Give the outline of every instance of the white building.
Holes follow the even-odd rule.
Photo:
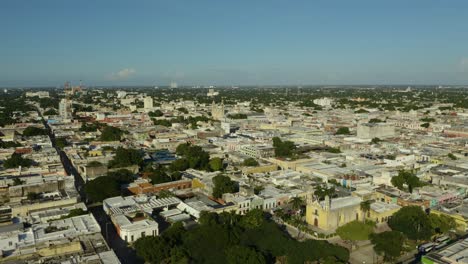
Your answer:
[[[333,101],[332,99],[328,98],[324,97],[326,98],[322,98],[313,100],[313,103],[320,106],[325,107],[330,107],[332,105]]]
[[[219,92],[217,92],[213,89],[209,89],[209,92],[207,94],[208,97],[213,97],[219,95]]]
[[[181,203],[182,201],[175,197],[164,198],[158,199],[153,196],[139,195],[141,196],[133,196],[123,197],[119,196],[106,199],[103,202],[103,209],[110,217],[120,237],[127,242],[131,243],[142,237],[149,236],[155,236],[159,235],[159,225],[151,216],[154,209],[167,209],[171,206],[175,206]]]
[[[143,213],[141,214],[144,216],[138,216],[137,213],[132,216],[121,214],[112,216],[111,219],[113,223],[116,228],[119,235],[124,241],[131,243],[137,240],[142,237],[149,236],[158,236],[159,232],[158,223],[150,217]]]
[[[49,96],[49,92],[47,91],[39,91],[35,92],[26,92],[26,97],[31,97],[48,98]]]
[[[144,108],[145,110],[150,109],[154,108],[153,107],[153,98],[150,96],[148,96],[144,98]]]
[[[72,115],[71,102],[70,100],[64,98],[64,99],[61,100],[59,104],[59,115],[64,119],[70,119]]]

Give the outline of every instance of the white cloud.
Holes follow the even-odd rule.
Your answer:
[[[107,79],[116,80],[122,80],[130,78],[130,77],[136,73],[136,70],[132,68],[126,68],[117,72],[113,72],[107,76],[109,78]]]

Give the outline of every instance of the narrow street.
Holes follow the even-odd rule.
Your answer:
[[[105,213],[102,206],[95,206],[93,207],[88,207],[88,209],[93,215],[98,222],[101,228],[101,232],[108,244],[114,251],[122,264],[142,264],[145,262],[137,256],[135,250],[128,246],[128,244],[119,237],[115,228],[109,218]],[[48,135],[61,160],[63,166],[67,174],[74,177],[75,186],[80,196],[80,200],[88,205],[89,205],[84,190],[84,181],[76,169],[72,164],[66,153],[56,146],[56,141],[55,136],[50,127],[44,119],[38,108],[38,111],[48,132]]]

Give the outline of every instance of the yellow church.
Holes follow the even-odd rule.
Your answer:
[[[331,199],[327,196],[326,196],[324,201],[313,200],[312,195],[309,195],[307,200],[306,215],[306,222],[311,225],[315,226],[325,231],[333,231],[343,225],[352,221],[361,219],[361,212],[360,205],[363,200],[359,197],[350,196]]]
[[[361,208],[361,202],[364,200],[360,197],[354,196],[343,197],[331,199],[327,196],[324,201],[314,200],[312,195],[308,195],[306,211],[306,222],[311,225],[315,226],[325,231],[332,232],[336,230],[339,227],[352,221],[365,219]],[[373,201],[370,206],[370,209],[365,217],[366,219],[374,221],[378,223],[386,222],[394,213],[398,211],[401,207],[395,204]]]

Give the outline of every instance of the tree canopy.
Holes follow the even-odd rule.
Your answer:
[[[277,224],[266,218],[261,210],[255,209],[243,216],[226,212],[220,214],[212,213],[202,213],[198,226],[186,231],[181,224],[177,223],[157,237],[146,237],[138,239],[135,243],[136,252],[148,263],[214,263],[274,263],[280,259],[285,259],[289,263],[309,263],[327,260],[331,263],[346,263],[349,258],[349,253],[345,248],[331,244],[325,241],[309,240],[299,242],[291,238],[281,230]]]
[[[6,159],[3,164],[3,167],[7,169],[12,168],[18,168],[19,166],[24,167],[29,167],[33,165],[33,160],[25,158],[23,158],[21,154],[15,153],[13,153],[10,158]]]
[[[210,159],[209,162],[210,169],[213,171],[219,171],[223,170],[223,160],[221,158],[217,157]]]
[[[423,211],[421,207],[417,206],[404,206],[390,218],[388,222],[389,225],[393,230],[402,232],[405,235],[410,239],[415,240],[426,240],[430,238],[432,234],[432,228],[430,220],[428,215]]]
[[[349,135],[350,133],[350,131],[348,127],[342,127],[338,128],[338,129],[335,134],[338,135]]]
[[[429,219],[433,232],[439,234],[443,233],[447,233],[448,231],[457,227],[457,225],[453,217],[441,214],[439,215],[432,213],[429,215]]]
[[[384,255],[384,260],[392,262],[398,258],[403,250],[403,246],[405,241],[405,236],[401,232],[395,231],[387,231],[377,234],[371,234],[371,241],[374,246],[374,250],[380,255]]]
[[[180,144],[176,149],[176,154],[181,156],[185,160],[177,163],[177,168],[185,168],[185,169],[189,168],[205,170],[210,170],[210,155],[199,146],[194,146],[188,143],[185,144]]]
[[[115,151],[115,155],[114,158],[107,164],[111,168],[120,168],[129,166],[134,165],[140,165],[143,160],[143,156],[141,152],[139,150],[133,149],[129,149],[121,147],[120,147]]]
[[[33,126],[29,126],[23,131],[22,135],[25,136],[32,136],[47,135],[47,131],[48,130]]]
[[[414,187],[419,187],[423,186],[423,184],[419,179],[413,172],[404,170],[400,170],[398,176],[396,176],[392,177],[391,181],[392,185],[396,187],[401,190],[404,190],[405,183],[408,187],[408,192],[412,193]]]
[[[258,166],[259,164],[257,160],[253,158],[248,158],[244,160],[243,163],[244,166]]]
[[[110,126],[105,126],[101,132],[100,140],[103,141],[120,141],[124,133],[125,132],[120,129],[116,127]]]
[[[291,141],[283,141],[279,138],[274,136],[273,141],[273,145],[276,157],[287,158],[291,158],[294,154],[294,150],[295,152],[296,148],[295,144]]]
[[[238,191],[238,186],[237,182],[233,181],[227,176],[222,175],[218,175],[212,178],[212,180],[214,185],[213,190],[213,197],[217,198],[221,198],[223,193],[234,193]]]
[[[314,195],[316,195],[319,200],[322,200],[326,197],[324,196],[328,196],[331,198],[335,196],[336,194],[335,186],[334,188],[333,186],[329,188],[328,187],[324,187],[321,185],[319,185],[315,188]]]
[[[86,196],[89,200],[93,202],[101,202],[105,199],[116,196],[120,195],[120,186],[117,180],[112,177],[107,176],[103,176],[95,179],[86,183],[84,188]]]

